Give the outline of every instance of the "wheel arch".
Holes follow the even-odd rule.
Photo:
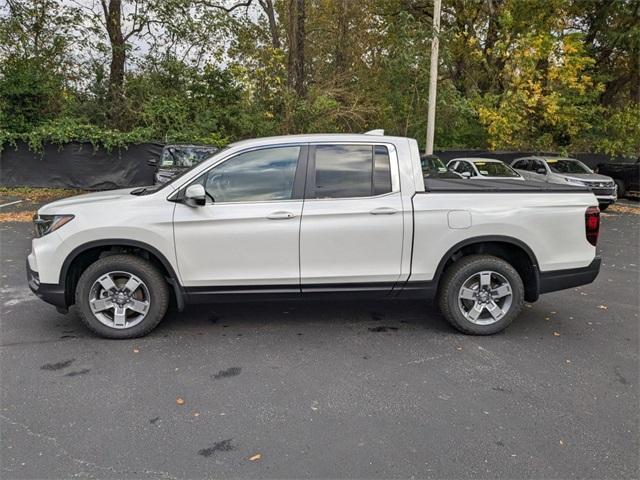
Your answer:
[[[533,302],[539,297],[539,280],[538,261],[533,251],[527,244],[516,238],[507,236],[496,235],[472,237],[459,242],[450,248],[440,260],[434,276],[434,282],[439,287],[442,275],[455,261],[472,254],[484,254],[493,255],[508,262],[517,270],[523,281],[525,288],[525,300]]]
[[[102,239],[85,243],[73,249],[65,259],[60,270],[59,284],[64,286],[66,303],[71,306],[74,302],[74,297],[78,279],[82,272],[105,252],[129,252],[146,258],[158,267],[171,285],[178,308],[182,310],[184,303],[178,275],[166,256],[156,248],[146,243],[130,239],[114,238],[112,239]]]

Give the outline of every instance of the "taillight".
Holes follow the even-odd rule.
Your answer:
[[[596,247],[599,235],[600,217],[600,211],[598,207],[588,207],[585,214],[585,221],[586,237],[589,243]]]

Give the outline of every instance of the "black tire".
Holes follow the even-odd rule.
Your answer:
[[[610,205],[609,203],[600,203],[599,206],[599,210],[601,211],[605,211]]]
[[[164,317],[168,306],[170,297],[168,285],[160,271],[148,261],[138,256],[123,254],[117,254],[100,258],[88,267],[82,274],[77,284],[75,301],[82,321],[88,328],[101,337],[115,339],[128,339],[144,336],[154,329]],[[131,327],[120,329],[107,326],[99,320],[92,311],[88,301],[93,283],[107,273],[115,271],[126,272],[135,275],[144,282],[149,294],[149,308],[141,322]]]
[[[622,180],[616,179],[614,179],[615,184],[616,182],[617,188],[617,194],[618,198],[624,198],[624,197],[626,193],[626,188],[625,184]]]
[[[488,255],[470,255],[452,264],[444,273],[439,290],[438,299],[441,312],[450,324],[458,330],[466,334],[481,335],[493,334],[503,330],[519,315],[524,303],[524,288],[522,280],[517,271],[507,262],[499,258]],[[461,310],[458,297],[463,284],[472,276],[483,271],[493,271],[505,278],[510,284],[512,297],[510,306],[504,315],[493,323],[485,325],[481,325],[468,320]]]

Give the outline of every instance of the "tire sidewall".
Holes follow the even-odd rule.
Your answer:
[[[456,270],[451,272],[447,289],[445,300],[448,304],[448,314],[452,316],[453,324],[467,333],[483,335],[496,333],[504,329],[519,315],[524,303],[524,288],[523,283],[518,273],[509,263],[496,257],[484,256],[476,256],[460,261],[464,262]],[[513,296],[511,306],[507,314],[497,322],[487,325],[479,325],[468,320],[460,310],[458,303],[458,296],[460,289],[465,281],[474,274],[485,270],[491,270],[505,277],[510,284]]]
[[[102,337],[120,339],[133,338],[145,335],[158,325],[167,310],[168,302],[168,288],[163,277],[153,265],[145,260],[131,255],[114,255],[99,259],[85,270],[79,279],[76,291],[76,305],[80,312],[83,321],[90,329]],[[116,329],[108,327],[99,321],[93,313],[89,304],[89,294],[94,282],[101,276],[112,271],[121,271],[135,275],[143,281],[148,288],[150,307],[145,317],[139,324],[127,329]]]

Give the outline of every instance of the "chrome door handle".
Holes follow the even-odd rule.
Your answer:
[[[283,211],[279,211],[268,214],[266,218],[268,219],[275,220],[290,219],[295,217],[294,213]]]
[[[375,215],[389,215],[393,214],[398,213],[398,210],[388,207],[380,207],[370,211],[369,213]]]

